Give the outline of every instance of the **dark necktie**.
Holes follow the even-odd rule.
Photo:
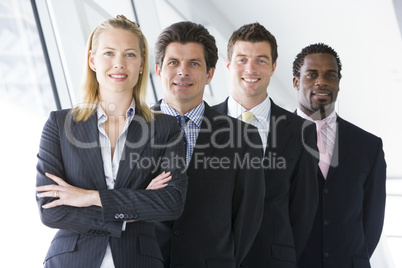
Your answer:
[[[187,141],[186,134],[184,130],[184,126],[185,126],[189,119],[187,116],[179,115],[176,116],[178,125],[180,128],[183,134],[183,140],[185,148],[185,151],[187,155]]]

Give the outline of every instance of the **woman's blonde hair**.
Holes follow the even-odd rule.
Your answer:
[[[111,29],[121,29],[130,31],[138,37],[141,52],[141,56],[144,62],[143,71],[133,89],[133,95],[137,111],[141,113],[148,122],[152,120],[153,116],[152,112],[145,102],[149,72],[148,46],[146,37],[145,37],[140,29],[138,24],[129,20],[124,15],[119,15],[114,18],[109,19],[103,22],[94,29],[88,40],[86,51],[87,54],[85,70],[84,70],[82,90],[83,92],[82,104],[75,106],[72,111],[75,121],[86,121],[96,110],[99,100],[99,84],[96,78],[96,73],[90,68],[89,61],[89,51],[96,51],[99,41],[99,36],[103,31]]]

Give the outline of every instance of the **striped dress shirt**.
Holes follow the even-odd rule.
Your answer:
[[[336,141],[337,123],[337,115],[335,111],[334,111],[329,115],[321,121],[325,121],[328,127],[326,127],[326,133],[325,133],[327,138],[326,141],[326,151],[327,149],[331,159],[333,154],[335,142]],[[298,108],[297,109],[296,113],[301,117],[307,120],[315,122],[317,122],[314,120],[303,112]]]

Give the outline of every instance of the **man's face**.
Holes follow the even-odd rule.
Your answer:
[[[163,86],[164,94],[164,98],[167,103],[175,109],[181,107],[187,107],[194,108],[202,102],[205,85],[209,84],[213,76],[215,68],[211,68],[207,73],[207,69],[203,46],[197,43],[190,43],[182,44],[177,42],[173,42],[166,47],[165,52],[165,57],[160,66],[156,64],[156,73]]]
[[[311,115],[318,111],[326,110],[326,114],[329,115],[334,110],[334,106],[339,90],[339,85],[340,79],[338,73],[338,66],[335,58],[333,55],[325,53],[318,53],[314,54],[310,54],[305,57],[304,62],[300,70],[300,78],[294,77],[293,82],[294,87],[298,92],[298,96],[299,108],[308,115]]]
[[[245,98],[253,99],[259,102],[263,101],[267,95],[267,88],[270,82],[270,78],[274,73],[277,64],[272,62],[271,49],[269,42],[259,42],[237,41],[234,45],[231,59],[227,59],[227,67],[230,73],[232,90],[232,94],[236,101],[240,101]]]

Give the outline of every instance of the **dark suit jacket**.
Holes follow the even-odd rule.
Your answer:
[[[300,267],[307,268],[313,267],[338,268],[363,268],[370,267],[369,259],[374,251],[381,235],[384,216],[386,194],[385,190],[386,172],[386,166],[381,139],[338,117],[338,130],[334,153],[331,160],[332,164],[325,180],[320,170],[318,179],[320,192],[320,201],[312,233],[300,262]]]
[[[163,254],[166,259],[165,267],[178,267],[199,268],[203,267],[230,268],[238,267],[250,248],[261,222],[264,197],[264,188],[263,171],[258,167],[248,167],[249,162],[246,158],[257,160],[262,156],[261,141],[256,128],[248,126],[242,122],[217,112],[205,104],[205,111],[199,135],[187,170],[188,180],[188,189],[186,202],[183,213],[179,219],[172,222],[162,222],[157,227],[157,233]],[[245,140],[244,134],[247,129],[251,131],[246,133],[249,141],[258,146],[253,146]]]
[[[310,153],[317,152],[315,126],[295,115],[279,107],[271,99],[271,114],[270,131],[264,160],[268,164],[264,165],[266,188],[265,204],[262,223],[254,243],[249,253],[243,262],[241,267],[250,267],[254,268],[265,267],[283,268],[296,267],[296,260],[303,250],[311,231],[318,202],[317,169],[318,159]],[[213,108],[220,112],[227,113],[227,100]]]
[[[176,121],[171,117],[164,115],[155,115],[155,121],[147,123],[137,110],[128,130],[127,139],[116,179],[114,190],[107,190],[100,147],[96,112],[85,122],[74,122],[68,109],[51,113],[43,129],[38,156],[37,173],[37,186],[55,183],[43,175],[46,171],[62,178],[69,184],[85,189],[99,190],[102,208],[95,206],[80,208],[67,206],[45,209],[41,207],[44,203],[52,202],[53,198],[37,198],[41,220],[47,226],[60,229],[53,239],[45,260],[45,267],[99,267],[103,259],[108,242],[110,242],[115,267],[163,267],[161,254],[155,235],[155,220],[171,220],[180,216],[184,205],[187,181],[184,166],[171,160],[172,155],[184,156],[184,148]],[[145,190],[150,181],[163,171],[171,171],[173,178],[165,188],[158,190]],[[133,223],[127,223],[125,231],[122,231],[122,223],[126,220],[137,220]],[[171,146],[155,146],[169,143],[178,140]],[[151,162],[160,159],[164,161],[163,170],[160,162]],[[135,159],[148,160],[144,163]]]

